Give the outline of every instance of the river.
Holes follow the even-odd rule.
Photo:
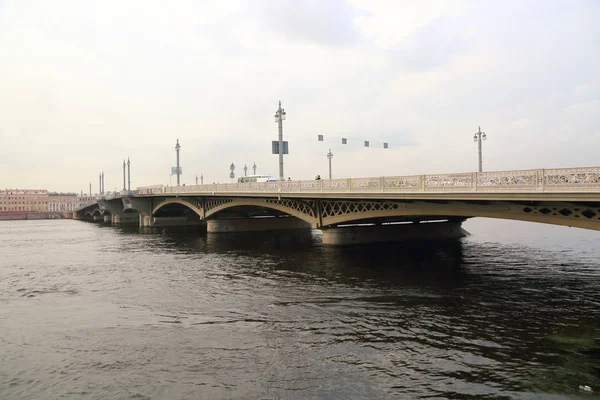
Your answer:
[[[412,242],[351,247],[323,247],[319,232],[287,234],[232,234],[210,235],[191,230],[144,230],[65,220],[0,222],[0,399],[481,399],[565,399],[597,397],[600,386],[600,232],[523,222],[474,219],[463,224],[473,235],[454,242]]]

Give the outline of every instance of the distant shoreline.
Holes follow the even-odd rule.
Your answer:
[[[64,212],[45,212],[23,211],[2,211],[0,214],[0,221],[28,220],[56,219],[72,219],[72,211]]]

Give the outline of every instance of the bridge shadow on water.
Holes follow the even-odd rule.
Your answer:
[[[209,234],[197,228],[119,228],[121,235],[148,235],[161,237],[161,245],[185,254],[223,254],[260,260],[267,258],[275,262],[275,269],[310,274],[340,281],[357,280],[375,280],[391,283],[416,284],[428,282],[444,286],[459,284],[465,272],[462,267],[464,262],[464,245],[462,239],[446,240],[420,240],[346,246],[328,246],[322,244],[320,231],[314,230],[281,231],[245,233]]]

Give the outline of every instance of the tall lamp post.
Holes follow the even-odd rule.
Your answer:
[[[281,101],[279,101],[279,106],[274,116],[275,122],[278,123],[278,138],[279,144],[278,148],[279,160],[279,172],[280,180],[284,180],[283,156],[284,152],[283,145],[283,122],[286,118],[286,113],[281,106]]]
[[[180,159],[179,154],[181,146],[180,145],[178,140],[177,138],[176,148],[175,146],[176,153],[176,157],[177,177],[177,184],[179,187],[180,183]]]
[[[329,149],[329,151],[327,154],[327,156],[329,164],[329,178],[331,181],[332,177],[332,159],[333,155],[331,151],[331,149]]]
[[[181,147],[177,138],[176,147],[175,145],[176,155],[176,167],[172,167],[171,170],[171,176],[175,173],[177,176],[177,186],[181,185],[180,184],[180,176],[182,172],[180,165],[180,161],[179,152],[181,148]]]
[[[126,163],[124,159],[123,161],[123,191],[127,190],[126,189]]]
[[[247,176],[247,169],[248,169],[246,164],[245,164],[243,169],[244,171],[244,176]]]
[[[485,132],[482,132],[480,127],[479,126],[478,132],[475,133],[474,137],[473,137],[475,142],[478,142],[478,158],[479,172],[482,172],[482,140],[486,140],[486,136]]]
[[[253,174],[256,175],[256,171],[257,167],[255,161],[253,164]]]
[[[128,186],[127,190],[130,191],[131,191],[131,187],[130,164],[130,160],[128,156],[127,163],[127,174]]]

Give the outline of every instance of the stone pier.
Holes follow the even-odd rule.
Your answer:
[[[358,226],[335,227],[323,229],[323,244],[332,245],[348,245],[411,240],[444,239],[455,239],[467,236],[468,232],[461,228],[462,222],[429,222],[427,223],[416,223]]]

